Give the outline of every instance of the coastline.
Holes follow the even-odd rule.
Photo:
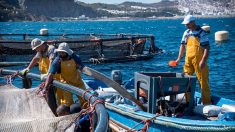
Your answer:
[[[90,21],[135,21],[152,20],[173,20],[182,19],[185,17],[183,16],[173,16],[171,17],[153,17],[143,18],[123,17],[118,17],[96,18],[79,19],[69,18],[71,19],[65,18],[61,18],[61,20],[57,20],[52,18],[52,21],[51,20],[37,21],[7,21],[9,22],[73,22]],[[228,15],[220,16],[204,15],[193,15],[197,18],[235,18],[235,15]],[[0,22],[1,24],[1,20]]]
[[[139,18],[123,17],[119,17],[107,18],[103,18],[93,19],[83,20],[86,21],[129,21],[138,20],[136,21],[141,20],[171,20],[182,19],[186,16],[175,16],[171,17],[159,17],[143,18]],[[235,15],[225,16],[210,16],[206,15],[208,16],[202,15],[193,15],[197,18],[235,18]]]

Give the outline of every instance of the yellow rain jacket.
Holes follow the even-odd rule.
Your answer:
[[[85,86],[83,82],[80,74],[77,70],[77,65],[73,58],[65,61],[61,60],[61,78],[61,82],[70,84],[71,85],[75,86],[79,88],[85,89]],[[61,89],[57,89],[56,93],[57,95],[57,99],[59,104],[64,104],[69,106],[74,103],[73,100],[72,94],[69,92]],[[81,104],[85,103],[84,102],[84,100],[80,97],[78,97]]]
[[[199,37],[196,35],[192,35],[187,38],[186,53],[184,69],[184,72],[190,75],[191,75],[195,72],[200,84],[201,91],[202,95],[202,100],[203,104],[209,104],[211,103],[210,92],[208,74],[208,67],[206,63],[206,65],[202,70],[199,68],[199,64],[203,56],[203,50],[205,50],[201,47]],[[188,94],[186,97],[188,101]]]

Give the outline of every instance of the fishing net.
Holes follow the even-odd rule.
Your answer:
[[[66,116],[56,117],[52,112],[47,103],[45,99],[36,95],[35,90],[36,89],[20,89],[15,87],[11,85],[4,85],[0,87],[0,131],[3,132],[35,132],[58,131],[64,131],[65,128],[73,121],[74,121],[77,116],[77,114],[68,115]],[[73,128],[70,128],[66,130],[70,130]]]
[[[69,46],[74,52],[80,56],[83,62],[90,62],[89,59],[94,58],[98,59],[99,58],[119,58],[132,55],[136,55],[143,54],[147,37],[142,39],[135,39],[131,40],[131,37],[142,37],[137,35],[124,36],[120,35],[87,35],[78,34],[76,35],[67,35],[63,36],[59,35],[50,35],[46,36],[34,35],[27,35],[23,34],[19,35],[20,34],[14,35],[4,34],[0,34],[3,37],[0,41],[0,60],[3,61],[12,62],[27,61],[31,60],[35,52],[31,48],[30,43],[33,38],[39,38],[46,41],[50,41],[52,42],[47,44],[53,44],[56,48],[62,42],[68,42]],[[143,40],[140,43],[139,40]]]

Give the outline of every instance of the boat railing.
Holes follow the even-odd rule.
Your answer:
[[[94,104],[95,104],[97,100],[99,100],[98,98],[93,96],[93,95],[86,91],[78,88],[77,87],[62,83],[58,81],[54,80],[53,82],[53,86],[60,88],[64,90],[69,91],[69,92],[79,96],[84,97],[84,99],[90,102],[92,106]],[[96,114],[98,118],[97,120],[97,124],[95,130],[95,132],[103,132],[107,131],[108,127],[108,114],[103,104],[99,103],[93,106],[95,106]],[[16,73],[17,71],[14,70],[0,69],[0,75],[12,75]],[[25,77],[24,79],[27,79],[40,80],[40,75],[31,73],[28,73]],[[23,80],[23,85],[27,88],[32,87],[29,85],[24,83],[27,81],[24,82]],[[45,81],[45,77],[43,80]]]

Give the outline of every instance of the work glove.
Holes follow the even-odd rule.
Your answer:
[[[23,76],[24,76],[30,71],[29,68],[26,68],[22,70],[18,73]]]
[[[47,77],[48,74],[42,74],[41,73],[40,78],[42,82],[44,78]]]

